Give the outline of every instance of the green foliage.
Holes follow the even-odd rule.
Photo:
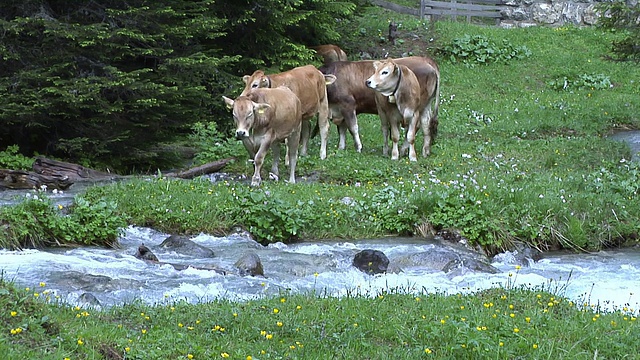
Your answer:
[[[260,242],[266,244],[274,242],[290,242],[298,239],[301,229],[305,228],[307,224],[305,217],[305,212],[300,209],[298,204],[275,194],[268,190],[239,187],[235,194],[238,205],[235,211],[234,217],[240,220],[242,225]]]
[[[203,123],[198,122],[193,125],[193,133],[189,135],[190,144],[196,151],[196,155],[193,161],[197,164],[203,164],[212,161],[235,156],[246,150],[238,140],[228,134],[223,133],[218,130],[218,125],[214,122]]]
[[[0,102],[1,112],[0,147],[17,144],[24,155],[38,153],[81,163],[88,163],[126,172],[179,166],[170,144],[186,140],[193,124],[220,118],[219,128],[224,128],[228,114],[219,98],[240,86],[239,75],[252,72],[259,66],[287,68],[311,61],[314,53],[303,45],[340,37],[333,29],[335,19],[349,14],[356,8],[352,2],[332,2],[323,0],[290,2],[267,0],[255,2],[218,2],[210,0],[149,2],[141,0],[121,2],[107,0],[87,2],[48,2],[45,7],[40,0],[0,4]]]
[[[46,246],[58,246],[70,244],[113,246],[116,242],[126,224],[125,220],[118,215],[116,203],[104,200],[92,203],[79,196],[75,200],[73,206],[65,210],[62,205],[56,206],[47,194],[42,190],[28,196],[29,197],[15,205],[0,207],[0,226],[4,230],[0,236],[0,244],[2,248],[14,249],[19,248],[38,248]]]
[[[611,52],[616,60],[623,61],[640,61],[640,23],[637,21],[640,16],[640,5],[636,2],[633,6],[631,2],[620,0],[615,0],[611,1],[601,2],[595,6],[601,15],[598,20],[598,25],[604,29],[620,31],[624,34],[623,38],[612,42]]]
[[[444,58],[452,62],[460,62],[472,66],[476,64],[501,63],[507,63],[512,60],[520,60],[531,56],[531,51],[525,46],[514,46],[508,40],[503,39],[502,44],[496,44],[488,38],[482,35],[471,35],[465,34],[463,37],[457,38],[439,50],[439,54]]]
[[[320,296],[321,289],[309,294],[290,294],[285,291],[274,297],[260,297],[245,301],[213,300],[196,304],[170,300],[161,304],[149,305],[139,300],[101,310],[75,307],[56,301],[44,282],[23,287],[0,277],[0,325],[4,337],[0,347],[8,359],[41,359],[45,360],[102,358],[107,349],[116,354],[126,354],[126,359],[258,359],[281,358],[324,359],[328,358],[417,359],[547,358],[549,354],[560,353],[564,358],[591,359],[596,351],[602,358],[615,359],[637,347],[638,337],[638,310],[627,307],[604,312],[597,304],[590,304],[588,298],[572,301],[550,285],[538,287],[521,286],[517,268],[502,287],[452,295],[441,292],[418,291],[409,286],[372,293],[365,288],[347,289],[345,297]]]
[[[27,170],[31,169],[33,163],[33,159],[26,157],[19,152],[19,147],[16,145],[12,145],[7,147],[4,151],[0,151],[0,168],[4,169],[21,170]]]
[[[575,78],[569,78],[565,76],[559,79],[556,79],[549,82],[549,86],[555,90],[577,90],[575,89],[584,90],[599,90],[608,89],[613,86],[609,77],[604,74],[582,74]]]

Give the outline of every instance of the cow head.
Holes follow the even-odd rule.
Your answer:
[[[234,121],[236,128],[236,138],[240,140],[244,139],[250,136],[252,128],[256,122],[256,118],[262,115],[271,105],[264,103],[256,103],[246,96],[240,96],[234,100],[224,96],[222,96],[227,106],[232,109]]]
[[[259,88],[271,88],[271,82],[268,76],[261,70],[257,70],[251,75],[247,75],[243,76],[243,81],[245,84],[245,88],[241,95],[247,95],[252,89]]]
[[[400,69],[394,61],[390,59],[382,61],[374,61],[373,65],[375,70],[374,74],[365,81],[367,87],[379,92],[386,96],[391,96],[397,91],[400,81],[401,73]]]

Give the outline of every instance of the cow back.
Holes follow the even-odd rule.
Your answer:
[[[303,118],[310,118],[318,112],[319,108],[326,99],[326,92],[325,79],[322,73],[312,65],[306,65],[283,72],[275,74],[267,75],[259,69],[247,79],[243,95],[249,93],[252,89],[252,84],[257,84],[261,87],[267,87],[276,88],[280,86],[284,86],[290,89],[297,97],[301,101]],[[262,78],[268,81],[258,81],[257,78]]]

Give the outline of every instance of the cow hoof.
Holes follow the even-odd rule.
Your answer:
[[[279,176],[276,174],[272,172],[269,172],[269,178],[272,180],[277,181],[279,180]]]

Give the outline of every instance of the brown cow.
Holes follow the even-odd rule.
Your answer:
[[[284,86],[276,88],[253,89],[245,95],[238,96],[235,100],[222,96],[228,107],[233,109],[233,116],[236,127],[236,137],[242,141],[250,156],[254,161],[254,174],[250,185],[257,186],[261,183],[261,169],[267,152],[271,147],[273,160],[271,172],[277,178],[279,174],[278,167],[280,156],[280,143],[286,140],[288,145],[287,153],[290,173],[289,182],[295,184],[295,173],[302,118],[302,105],[297,96],[288,88]]]
[[[315,50],[318,55],[323,58],[323,62],[325,66],[333,62],[338,61],[348,61],[347,55],[341,48],[336,45],[330,44],[321,45],[309,47],[314,50]]]
[[[323,139],[324,151],[321,147],[321,159],[323,153],[326,154],[326,140],[328,129],[328,114],[329,116],[326,85],[335,82],[335,76],[322,74],[318,69],[311,65],[306,65],[283,72],[275,74],[267,75],[261,70],[257,70],[251,75],[246,75],[242,78],[246,85],[241,95],[247,95],[252,89],[259,88],[273,88],[281,86],[287,86],[299,99],[302,106],[302,114],[301,147],[301,155],[307,155],[307,146],[310,133],[310,120],[314,115],[318,114],[318,124],[323,128],[327,129],[327,132],[321,133],[321,139]]]
[[[335,75],[336,81],[327,87],[327,93],[329,101],[330,114],[334,123],[338,126],[340,137],[339,149],[344,149],[346,145],[346,130],[348,129],[353,137],[356,150],[360,152],[362,148],[357,121],[357,114],[363,113],[374,114],[378,113],[375,97],[375,91],[367,87],[365,82],[375,71],[372,60],[336,62],[320,68],[323,73]],[[421,88],[434,95],[432,118],[430,122],[431,143],[437,133],[440,80],[439,68],[432,58],[415,56],[395,59],[397,63],[409,67],[417,77]],[[388,156],[388,147],[385,142],[383,153]],[[330,129],[324,129],[327,134]],[[430,144],[425,145],[429,148]]]
[[[431,112],[430,101],[434,98],[424,91],[421,94],[421,87],[415,74],[406,66],[397,64],[393,60],[389,59],[384,61],[375,61],[373,65],[376,71],[373,75],[366,80],[366,85],[376,91],[376,102],[381,122],[384,141],[384,146],[388,144],[389,130],[391,133],[392,145],[391,160],[399,160],[399,151],[398,147],[400,126],[406,128],[406,141],[409,147],[409,161],[417,161],[417,157],[414,144],[416,131],[421,124],[425,132],[425,144],[430,143],[429,122],[431,118]],[[428,149],[423,148],[423,157]]]

